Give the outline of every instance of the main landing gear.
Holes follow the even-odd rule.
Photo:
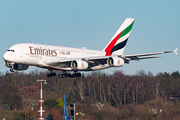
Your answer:
[[[47,73],[47,77],[51,77],[56,76],[56,72],[55,74],[52,70],[49,71],[51,71],[48,75]]]
[[[58,75],[59,78],[65,78],[69,77],[70,78],[81,77],[81,73],[80,72],[76,72],[76,70],[73,74],[67,73],[65,70],[63,73]],[[51,71],[48,75],[47,73],[47,77],[51,77],[56,76],[56,73],[52,72],[52,70],[49,71]]]
[[[81,77],[81,73],[77,72],[75,72],[72,74],[64,72],[63,74],[59,74],[58,77],[60,78],[64,78],[69,77],[70,78]]]

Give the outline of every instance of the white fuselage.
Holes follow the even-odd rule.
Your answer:
[[[51,59],[55,60],[73,59],[83,58],[99,56],[105,56],[106,53],[103,51],[94,50],[86,49],[75,48],[58,46],[48,45],[39,44],[27,43],[19,43],[21,44],[12,45],[14,46],[10,47],[8,51],[7,50],[3,57],[5,61],[11,62],[14,63],[28,65],[42,67],[49,67],[43,62],[46,60]]]

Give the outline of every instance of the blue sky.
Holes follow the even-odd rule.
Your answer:
[[[180,41],[179,37],[180,29],[180,13],[179,15],[180,7],[180,0],[167,1],[153,0],[149,1],[141,0],[133,1],[135,0],[125,0],[127,1],[113,0],[109,1],[105,0],[90,0],[92,1],[82,0],[31,0],[27,1],[23,0],[4,0],[0,2],[0,39],[1,43],[0,52],[0,56],[2,56],[7,49],[11,46],[18,43],[36,43],[67,46],[70,47],[76,47],[80,48],[85,47],[91,49],[102,50],[113,36],[119,27],[127,17],[135,18],[135,22],[131,32],[131,34],[124,52],[124,54],[129,54],[153,52],[168,50],[174,50],[180,46]],[[104,72],[112,72],[118,70],[122,70],[125,74],[132,75],[141,69],[147,72],[149,71],[156,75],[158,72],[169,72],[180,71],[180,56],[172,53],[161,55],[162,58],[137,61],[131,61],[129,65],[125,64],[123,67],[108,69]],[[3,58],[1,57],[0,61],[0,72],[4,72],[9,69],[5,67]],[[35,67],[31,67],[27,72],[34,70],[42,70]]]

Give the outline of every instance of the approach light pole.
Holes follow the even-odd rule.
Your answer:
[[[42,82],[44,81],[44,84],[47,84],[46,80],[41,80],[37,80],[38,83],[40,81],[41,83],[40,97],[40,101],[39,99],[40,105],[40,110],[37,111],[40,112],[40,118],[38,119],[43,120],[44,118],[42,116],[42,112],[44,112],[46,111],[42,109],[42,102],[44,102],[44,100],[42,100]]]
[[[75,102],[74,105],[74,120],[75,120],[75,115],[76,117],[75,110]]]

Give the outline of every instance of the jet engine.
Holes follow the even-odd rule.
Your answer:
[[[88,63],[85,61],[79,60],[75,60],[71,62],[71,68],[74,70],[83,70],[88,68]]]
[[[107,59],[107,63],[109,66],[120,67],[124,65],[124,59],[117,57],[111,57]]]
[[[6,61],[5,60],[5,65],[10,68],[12,68],[15,70],[24,70],[28,69],[29,65],[19,64]],[[12,67],[12,66],[13,66],[14,67]]]
[[[17,70],[27,70],[29,66],[30,65],[18,64],[14,64],[14,69]]]

